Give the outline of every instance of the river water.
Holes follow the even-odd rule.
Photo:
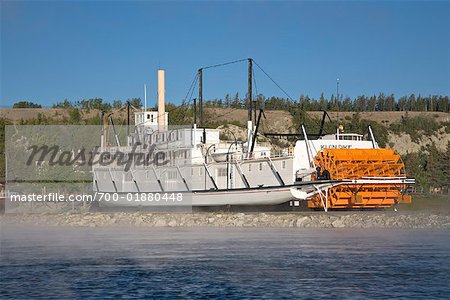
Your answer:
[[[1,230],[0,299],[26,299],[35,298],[55,299],[70,298],[181,298],[288,298],[340,299],[345,298],[390,298],[395,297],[424,299],[445,298],[450,294],[450,231],[410,230],[324,229],[320,230],[259,228],[151,228],[72,228],[8,227]]]

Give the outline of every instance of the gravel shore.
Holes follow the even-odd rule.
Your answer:
[[[359,212],[315,212],[309,213],[303,212],[291,213],[170,213],[121,212],[113,213],[71,213],[49,214],[9,214],[0,216],[0,226],[8,226],[8,224],[24,224],[59,226],[70,226],[93,227],[123,225],[145,227],[200,227],[204,226],[217,227],[286,227],[309,228],[429,228],[450,229],[450,212],[444,212],[372,212],[357,211]]]

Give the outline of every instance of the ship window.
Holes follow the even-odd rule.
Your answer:
[[[218,168],[218,176],[221,177],[225,177],[227,176],[227,172],[226,168]]]
[[[154,115],[152,113],[151,118],[151,123],[155,122],[154,121]]]
[[[178,177],[178,175],[176,171],[171,171],[167,172],[167,179],[172,180],[176,180]]]
[[[111,159],[110,154],[109,152],[105,152],[100,155],[101,161],[103,163],[107,162]]]
[[[248,166],[248,170],[251,171],[251,164],[249,162]]]
[[[147,114],[147,119],[150,119],[150,114]]]
[[[262,171],[263,165],[262,167],[262,163],[259,163],[259,170]]]
[[[285,169],[286,167],[286,161],[282,161],[282,168]]]

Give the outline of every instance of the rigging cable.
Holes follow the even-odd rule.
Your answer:
[[[249,60],[246,58],[247,59],[242,59],[228,62],[214,65],[203,67],[199,69],[203,69],[203,70],[212,68],[224,66],[237,63]]]
[[[213,68],[220,67],[241,62],[248,61],[248,58],[244,58],[246,59],[243,59],[227,62],[219,64],[213,65],[208,66],[200,68],[201,69],[203,70]],[[240,108],[231,108],[231,110],[220,115],[214,116],[215,119],[220,118],[227,115]]]
[[[189,89],[181,105],[183,105],[186,101],[188,97],[190,92],[191,92],[191,97],[192,97],[193,92],[195,87],[198,80],[198,75],[197,71],[195,77],[194,75],[194,80],[193,80]],[[191,98],[190,101],[189,102],[193,99]]]
[[[168,110],[167,109],[167,113],[170,113],[175,111],[185,106],[185,105],[189,105],[192,100],[192,98],[186,103],[189,93],[190,91],[191,98],[198,80],[198,74],[196,74],[184,99],[180,105],[173,108],[174,109]],[[157,116],[157,119],[161,116],[163,115],[161,114]]]
[[[276,81],[270,77],[267,73],[267,72],[263,71],[265,70],[260,66],[259,65],[254,59],[253,61],[258,68],[275,84],[290,100],[294,102],[294,101],[286,91],[282,88],[281,87],[278,83],[274,82]]]
[[[256,98],[258,97],[258,91],[256,82],[256,78],[255,74],[254,69],[252,69],[253,77],[252,75],[253,79],[254,85],[255,86]]]

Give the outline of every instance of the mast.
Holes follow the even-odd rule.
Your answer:
[[[337,113],[337,125],[339,129],[339,120],[340,122],[339,117],[339,78],[337,78],[337,97],[336,95],[337,99],[336,97]]]
[[[143,111],[145,112],[147,108],[147,92],[146,85],[144,82],[144,109]]]
[[[193,124],[196,124],[197,123],[197,119],[196,110],[197,112],[196,101],[197,100],[195,97],[193,100]]]
[[[127,109],[127,137],[129,134],[130,118],[130,103],[128,100],[126,105]]]
[[[197,112],[196,98],[194,98],[193,101],[193,123],[192,140],[192,144],[194,148],[195,150],[196,148],[196,141],[197,121],[197,117],[196,110]]]
[[[105,138],[104,140],[105,133],[104,118],[105,112],[102,110],[100,114],[101,128],[101,137],[100,146],[103,152],[103,148],[105,145]]]
[[[254,110],[253,108],[254,114],[254,119],[256,123],[257,121],[257,105],[258,107],[256,99],[254,102],[253,100],[253,104]]]
[[[200,127],[203,127],[203,112],[202,89],[202,69],[201,67],[198,71],[199,83],[199,98],[198,96],[199,104],[200,124]]]
[[[250,57],[248,60],[248,104],[249,102],[248,111],[248,121],[252,121],[252,80],[252,60]]]
[[[248,94],[247,92],[248,100],[248,112],[247,133],[247,157],[251,159],[251,150],[250,150],[252,146],[252,134],[253,130],[252,121],[252,59],[248,57]]]

